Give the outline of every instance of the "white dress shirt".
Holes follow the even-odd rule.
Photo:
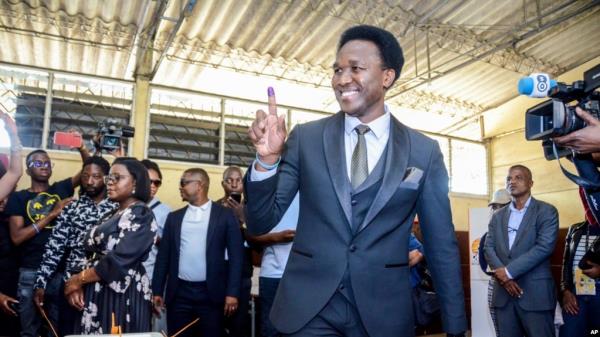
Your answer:
[[[188,205],[187,209],[182,222],[180,242],[179,271],[178,277],[183,280],[194,282],[206,281],[206,258],[207,234],[211,210],[212,203],[210,200],[201,206]]]
[[[519,229],[524,216],[530,204],[531,200],[531,196],[530,196],[521,210],[518,210],[514,205],[514,201],[509,204],[510,214],[508,224],[508,242],[509,248],[510,250],[516,238],[517,233]],[[509,268],[505,268],[506,273],[509,279],[513,279],[513,278],[508,269]]]
[[[531,201],[531,195],[526,202],[523,208],[519,210],[514,206],[514,202],[509,203],[510,215],[508,223],[508,232],[509,248],[510,250],[516,238],[517,232],[519,229],[523,218],[528,208]]]
[[[390,123],[391,115],[386,105],[384,115],[381,116],[367,124],[363,123],[356,117],[352,117],[345,115],[344,135],[346,164],[348,178],[351,179],[351,161],[354,150],[358,141],[358,134],[354,129],[361,124],[367,125],[370,129],[370,131],[364,134],[367,147],[367,153],[368,173],[370,174],[380,158],[387,144],[389,137]]]
[[[279,243],[268,246],[264,249],[262,259],[259,277],[277,278],[281,278],[285,269],[291,250],[292,242],[285,243]],[[288,230],[295,230],[297,225],[299,213],[299,193],[296,193],[296,195],[280,221],[269,233],[273,233]]]
[[[172,210],[167,204],[161,203],[159,199],[155,196],[147,205],[152,211],[156,220],[158,227],[157,234],[159,238],[162,238],[164,227],[165,222],[168,215]],[[157,254],[158,253],[158,249],[157,245],[152,245],[151,250],[147,259],[143,264],[147,272],[150,282],[152,281],[153,272]],[[158,203],[161,204],[156,205]]]

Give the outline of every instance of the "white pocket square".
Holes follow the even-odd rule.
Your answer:
[[[419,186],[420,181],[423,175],[423,170],[420,169],[416,167],[408,167],[404,175],[404,177],[400,185],[400,187],[408,188],[413,189],[417,189]]]

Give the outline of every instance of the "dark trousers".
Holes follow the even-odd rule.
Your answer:
[[[354,304],[347,297],[336,291],[324,308],[313,319],[297,332],[292,334],[285,334],[282,336],[293,337],[368,337],[368,334],[363,326],[358,312]]]
[[[231,337],[248,337],[250,334],[250,320],[249,307],[252,282],[250,278],[243,278],[240,296],[238,300],[238,307],[234,314],[230,317],[225,318],[225,328],[227,332],[226,336]]]
[[[18,287],[19,315],[22,329],[21,334],[22,337],[35,337],[39,336],[41,327],[47,325],[47,322],[43,319],[36,306],[33,300],[34,291],[33,287],[35,282],[37,270],[35,269],[21,268],[19,278]],[[63,295],[61,291],[63,285],[62,274],[58,272],[55,276],[49,279],[45,290],[44,307],[46,313],[54,328],[58,330],[59,324],[59,313],[60,311],[59,304]],[[46,335],[53,336],[52,332],[48,329]]]
[[[199,321],[188,328],[182,333],[177,335],[183,337],[221,337],[223,326],[224,303],[215,304],[210,300],[206,282],[189,282],[180,279],[179,284],[174,299],[167,303],[167,326],[169,335],[173,335],[190,323],[199,317]]]
[[[18,268],[0,268],[0,292],[15,299],[17,298]],[[20,335],[20,324],[19,317],[10,315],[0,311],[0,336],[4,336],[15,337]]]
[[[600,330],[600,290],[597,282],[596,287],[596,295],[576,295],[579,310],[577,315],[571,315],[563,310],[564,325],[561,326],[559,335],[562,337],[575,337],[591,335],[591,330]]]
[[[64,294],[64,283],[63,281],[61,286],[58,300],[59,302],[58,304],[60,312],[58,330],[59,335],[63,336],[76,334],[74,333],[80,330],[82,317],[82,312],[78,310],[69,304]]]
[[[555,337],[554,314],[554,310],[540,311],[528,311],[524,310],[514,301],[510,301],[503,307],[496,307],[496,312],[499,330],[498,334],[503,337]]]
[[[259,288],[260,314],[261,336],[264,337],[279,337],[280,335],[273,325],[269,317],[269,316],[277,290],[281,278],[277,278],[259,277]]]

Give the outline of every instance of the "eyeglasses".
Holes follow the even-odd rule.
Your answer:
[[[181,179],[180,182],[180,187],[182,188],[186,186],[188,184],[194,182],[201,182],[201,180],[187,180]]]
[[[124,177],[131,176],[129,175],[124,175],[111,174],[104,176],[104,180],[105,184],[113,183],[117,183]]]
[[[32,160],[33,161],[29,161],[27,166],[30,168],[50,168],[54,166],[52,162],[50,161]]]
[[[152,184],[156,186],[156,187],[160,187],[162,185],[162,181],[159,179],[152,180],[151,178],[150,183]]]

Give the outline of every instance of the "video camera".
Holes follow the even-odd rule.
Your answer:
[[[114,151],[120,148],[122,138],[132,138],[135,132],[135,128],[130,126],[125,125],[121,125],[117,120],[113,119],[108,119],[105,121],[99,123],[98,133],[99,137],[98,141],[100,150],[104,150],[108,152]]]
[[[574,81],[571,85],[554,81],[546,74],[534,74],[519,80],[519,93],[534,97],[544,97],[548,96],[552,98],[531,108],[526,111],[525,134],[527,140],[541,140],[546,160],[558,159],[564,157],[573,162],[579,175],[574,174],[566,170],[558,160],[561,169],[564,175],[583,189],[584,202],[589,208],[597,223],[600,222],[600,172],[590,154],[580,154],[564,147],[557,146],[551,138],[562,136],[581,129],[587,126],[583,119],[578,116],[575,111],[578,106],[590,113],[595,119],[600,119],[600,93],[596,91],[600,86],[600,64],[584,72],[584,81]],[[577,101],[576,105],[571,103]]]
[[[541,140],[545,156],[547,160],[557,159],[554,153],[552,138],[565,135],[585,127],[586,123],[576,114],[575,109],[577,105],[587,111],[597,119],[600,119],[600,93],[596,91],[600,86],[600,64],[584,73],[584,80],[576,81],[571,84],[559,83],[549,79],[548,75],[542,74],[537,74],[521,79],[519,83],[519,92],[534,97],[543,97],[548,96],[552,98],[526,110],[525,133],[527,140]],[[565,148],[557,147],[558,158],[570,155],[572,151]],[[547,88],[546,94],[540,89]],[[576,105],[569,103],[578,100]]]

